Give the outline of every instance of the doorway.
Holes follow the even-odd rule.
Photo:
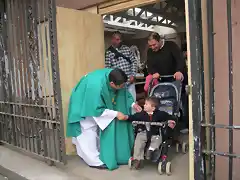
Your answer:
[[[123,7],[117,9],[116,7],[121,7],[116,5],[112,8],[113,10],[111,11],[111,7],[106,5],[105,8],[102,5],[100,10],[96,10],[95,14],[84,11],[72,11],[70,14],[70,10],[64,10],[61,16],[60,10],[57,15],[60,16],[64,19],[65,17],[65,21],[61,23],[61,17],[58,21],[59,24],[58,31],[62,31],[58,37],[58,41],[61,46],[59,59],[62,63],[64,65],[62,69],[67,71],[68,67],[71,63],[64,63],[64,59],[76,59],[76,62],[70,69],[74,71],[77,69],[76,73],[70,74],[67,79],[75,79],[75,80],[71,82],[67,81],[69,88],[63,91],[70,93],[69,92],[76,82],[74,81],[79,79],[79,76],[81,76],[88,72],[97,68],[104,68],[104,55],[106,46],[105,45],[104,38],[99,35],[104,34],[104,28],[106,34],[114,27],[107,27],[107,31],[103,24],[101,19],[105,17],[98,16],[101,15],[106,15],[105,18],[108,16],[113,15],[116,13],[121,13],[121,11],[128,11],[129,9],[138,8],[140,9],[145,6],[151,6],[146,2],[141,6],[138,4],[133,4]],[[134,33],[139,30],[143,35],[146,30],[139,29],[132,31],[130,27],[125,27],[119,30],[126,34],[126,37],[131,37],[136,35],[131,33]],[[180,166],[187,169],[185,175],[187,176],[189,171],[193,171],[193,164],[194,160],[193,155],[194,150],[193,147],[193,143],[190,144],[190,160],[191,166],[189,166],[190,170],[184,166]],[[194,107],[191,108],[192,104],[192,98],[190,101],[190,112],[194,109],[194,112],[202,112],[198,111],[202,104],[194,104]],[[202,21],[198,21],[195,23],[195,27],[191,24],[192,31],[199,37],[199,32],[193,28],[200,28],[198,23]],[[185,22],[189,22],[182,27],[187,27],[183,33],[184,33],[189,31],[190,21],[186,20]],[[74,52],[76,57],[69,58],[69,53],[65,54],[67,48],[70,52]],[[193,142],[193,132],[190,125],[190,141]],[[66,19],[67,15],[77,16],[76,18]],[[196,59],[193,55],[188,52],[189,59]],[[165,24],[169,25],[174,25],[172,21],[168,20]],[[66,109],[68,97],[64,101],[64,109]],[[192,48],[194,52],[194,49],[196,46],[192,46],[188,43],[188,49]],[[193,114],[190,113],[190,123],[193,123],[192,118]],[[195,65],[193,70],[197,70],[199,64]],[[69,140],[69,147],[70,151],[74,149],[71,148],[71,143]],[[156,9],[156,4],[152,4],[152,9]],[[191,21],[196,21],[195,17],[191,16]],[[189,36],[189,32],[187,36],[187,42],[191,42],[190,41]],[[166,0],[162,8],[169,9],[166,7]],[[193,66],[188,61],[189,69]],[[183,6],[185,9],[185,5],[190,9],[186,4],[188,4],[188,0]],[[189,162],[185,159],[179,162]],[[81,58],[81,65],[79,62],[79,55]],[[197,45],[198,52],[200,48],[200,45]],[[176,12],[176,10],[168,10],[171,12]],[[164,19],[159,18],[159,22],[161,19],[164,24]],[[141,49],[140,52],[140,57],[144,57],[144,55],[141,55]],[[86,40],[85,36],[86,37],[90,37],[90,39]],[[194,8],[192,3],[190,8]],[[147,34],[152,31],[147,30]],[[70,43],[69,38],[73,40]],[[191,39],[193,43],[196,40]],[[64,39],[64,37],[68,37],[68,39]],[[191,82],[194,78],[190,78]],[[194,134],[199,138],[198,134]],[[185,11],[184,18],[185,18],[185,13],[189,14]],[[74,78],[70,77],[70,75],[75,77]],[[190,92],[194,90],[191,88]],[[199,55],[197,52],[195,55]],[[73,85],[69,85],[70,82]],[[188,177],[182,177],[186,179]],[[197,57],[197,59],[200,58],[202,57]],[[153,2],[151,0],[150,4]],[[156,172],[154,176],[158,173]],[[189,173],[192,175],[194,173]],[[146,27],[149,29],[149,26]],[[74,29],[69,28],[73,27]],[[98,62],[97,64],[94,62]],[[107,12],[106,7],[108,10]],[[68,27],[68,29],[65,28]],[[61,63],[60,61],[60,67]],[[78,70],[81,69],[81,71]]]

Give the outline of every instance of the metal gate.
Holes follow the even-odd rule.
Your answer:
[[[232,8],[235,1],[229,0],[224,0],[226,9],[222,9],[223,13],[226,13],[226,19],[221,22],[227,25],[227,31],[226,35],[227,39],[227,44],[217,51],[221,51],[227,47],[228,57],[228,107],[229,110],[228,115],[228,123],[224,124],[219,124],[215,119],[215,82],[216,60],[215,56],[216,52],[215,44],[216,38],[215,39],[214,18],[213,13],[217,7],[213,5],[213,0],[207,0],[207,10],[208,38],[209,78],[209,101],[208,99],[209,107],[209,120],[205,115],[204,88],[204,76],[202,44],[202,40],[201,1],[193,0],[188,0],[189,20],[189,28],[190,42],[195,42],[190,44],[191,57],[192,83],[193,126],[194,148],[194,179],[197,180],[219,180],[216,177],[216,158],[218,156],[227,158],[228,162],[228,180],[235,180],[233,169],[233,162],[234,158],[240,159],[240,154],[234,153],[233,144],[233,133],[240,129],[240,126],[234,125],[233,116],[233,66],[233,59],[232,54],[233,48],[232,25]],[[220,129],[224,129],[228,131],[228,148],[228,152],[220,152],[216,147],[216,131]]]
[[[56,33],[56,9],[55,0],[0,0],[0,142],[5,144],[41,157],[52,163],[55,162],[65,163],[65,154],[64,139],[62,115],[60,81],[59,72]]]

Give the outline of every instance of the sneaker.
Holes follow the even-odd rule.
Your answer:
[[[144,164],[143,165],[143,160],[133,160],[133,167],[137,170],[138,170],[142,169]]]

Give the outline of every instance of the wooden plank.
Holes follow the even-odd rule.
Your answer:
[[[90,7],[83,10],[89,12],[91,13],[98,14],[98,7],[96,6],[92,6],[94,7]]]
[[[194,180],[194,145],[193,128],[193,120],[192,115],[193,117],[192,110],[192,95],[190,92],[189,99],[189,180]],[[186,29],[187,45],[187,49],[190,49],[189,29],[189,20],[188,1],[191,1],[189,0],[185,0],[185,4],[186,22]],[[188,63],[188,81],[190,86],[192,85],[191,78],[191,64],[190,51],[187,51]]]
[[[104,57],[105,53],[104,46],[104,31],[102,19],[100,15],[95,14],[83,11],[79,11],[71,9],[62,8],[58,7],[57,10],[57,31],[59,59],[60,73],[61,87],[62,95],[63,117],[65,124],[67,120],[68,107],[70,95],[73,88],[83,75],[91,71],[104,67]],[[75,149],[72,145],[71,139],[66,138],[66,154],[75,154]]]
[[[99,14],[104,15],[102,14],[107,14],[119,12],[130,8],[144,6],[144,5],[156,3],[162,1],[160,0],[131,0],[120,2],[121,1],[119,0],[119,3],[114,4],[110,5],[111,4],[105,5],[105,3],[103,3],[97,7],[99,8],[98,10]],[[117,1],[113,1],[116,2],[117,2]]]
[[[100,4],[99,7],[100,8],[104,8],[118,4],[122,4],[121,3],[132,1],[130,0],[110,0],[112,1],[108,1]]]
[[[61,7],[73,9],[84,9],[89,7],[98,5],[99,4],[110,0],[66,0],[68,1],[64,0],[56,0],[56,5],[59,7]]]

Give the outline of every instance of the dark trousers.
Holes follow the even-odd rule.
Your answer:
[[[182,116],[181,118],[182,128],[189,128],[189,107],[188,96],[184,91],[182,94]]]

